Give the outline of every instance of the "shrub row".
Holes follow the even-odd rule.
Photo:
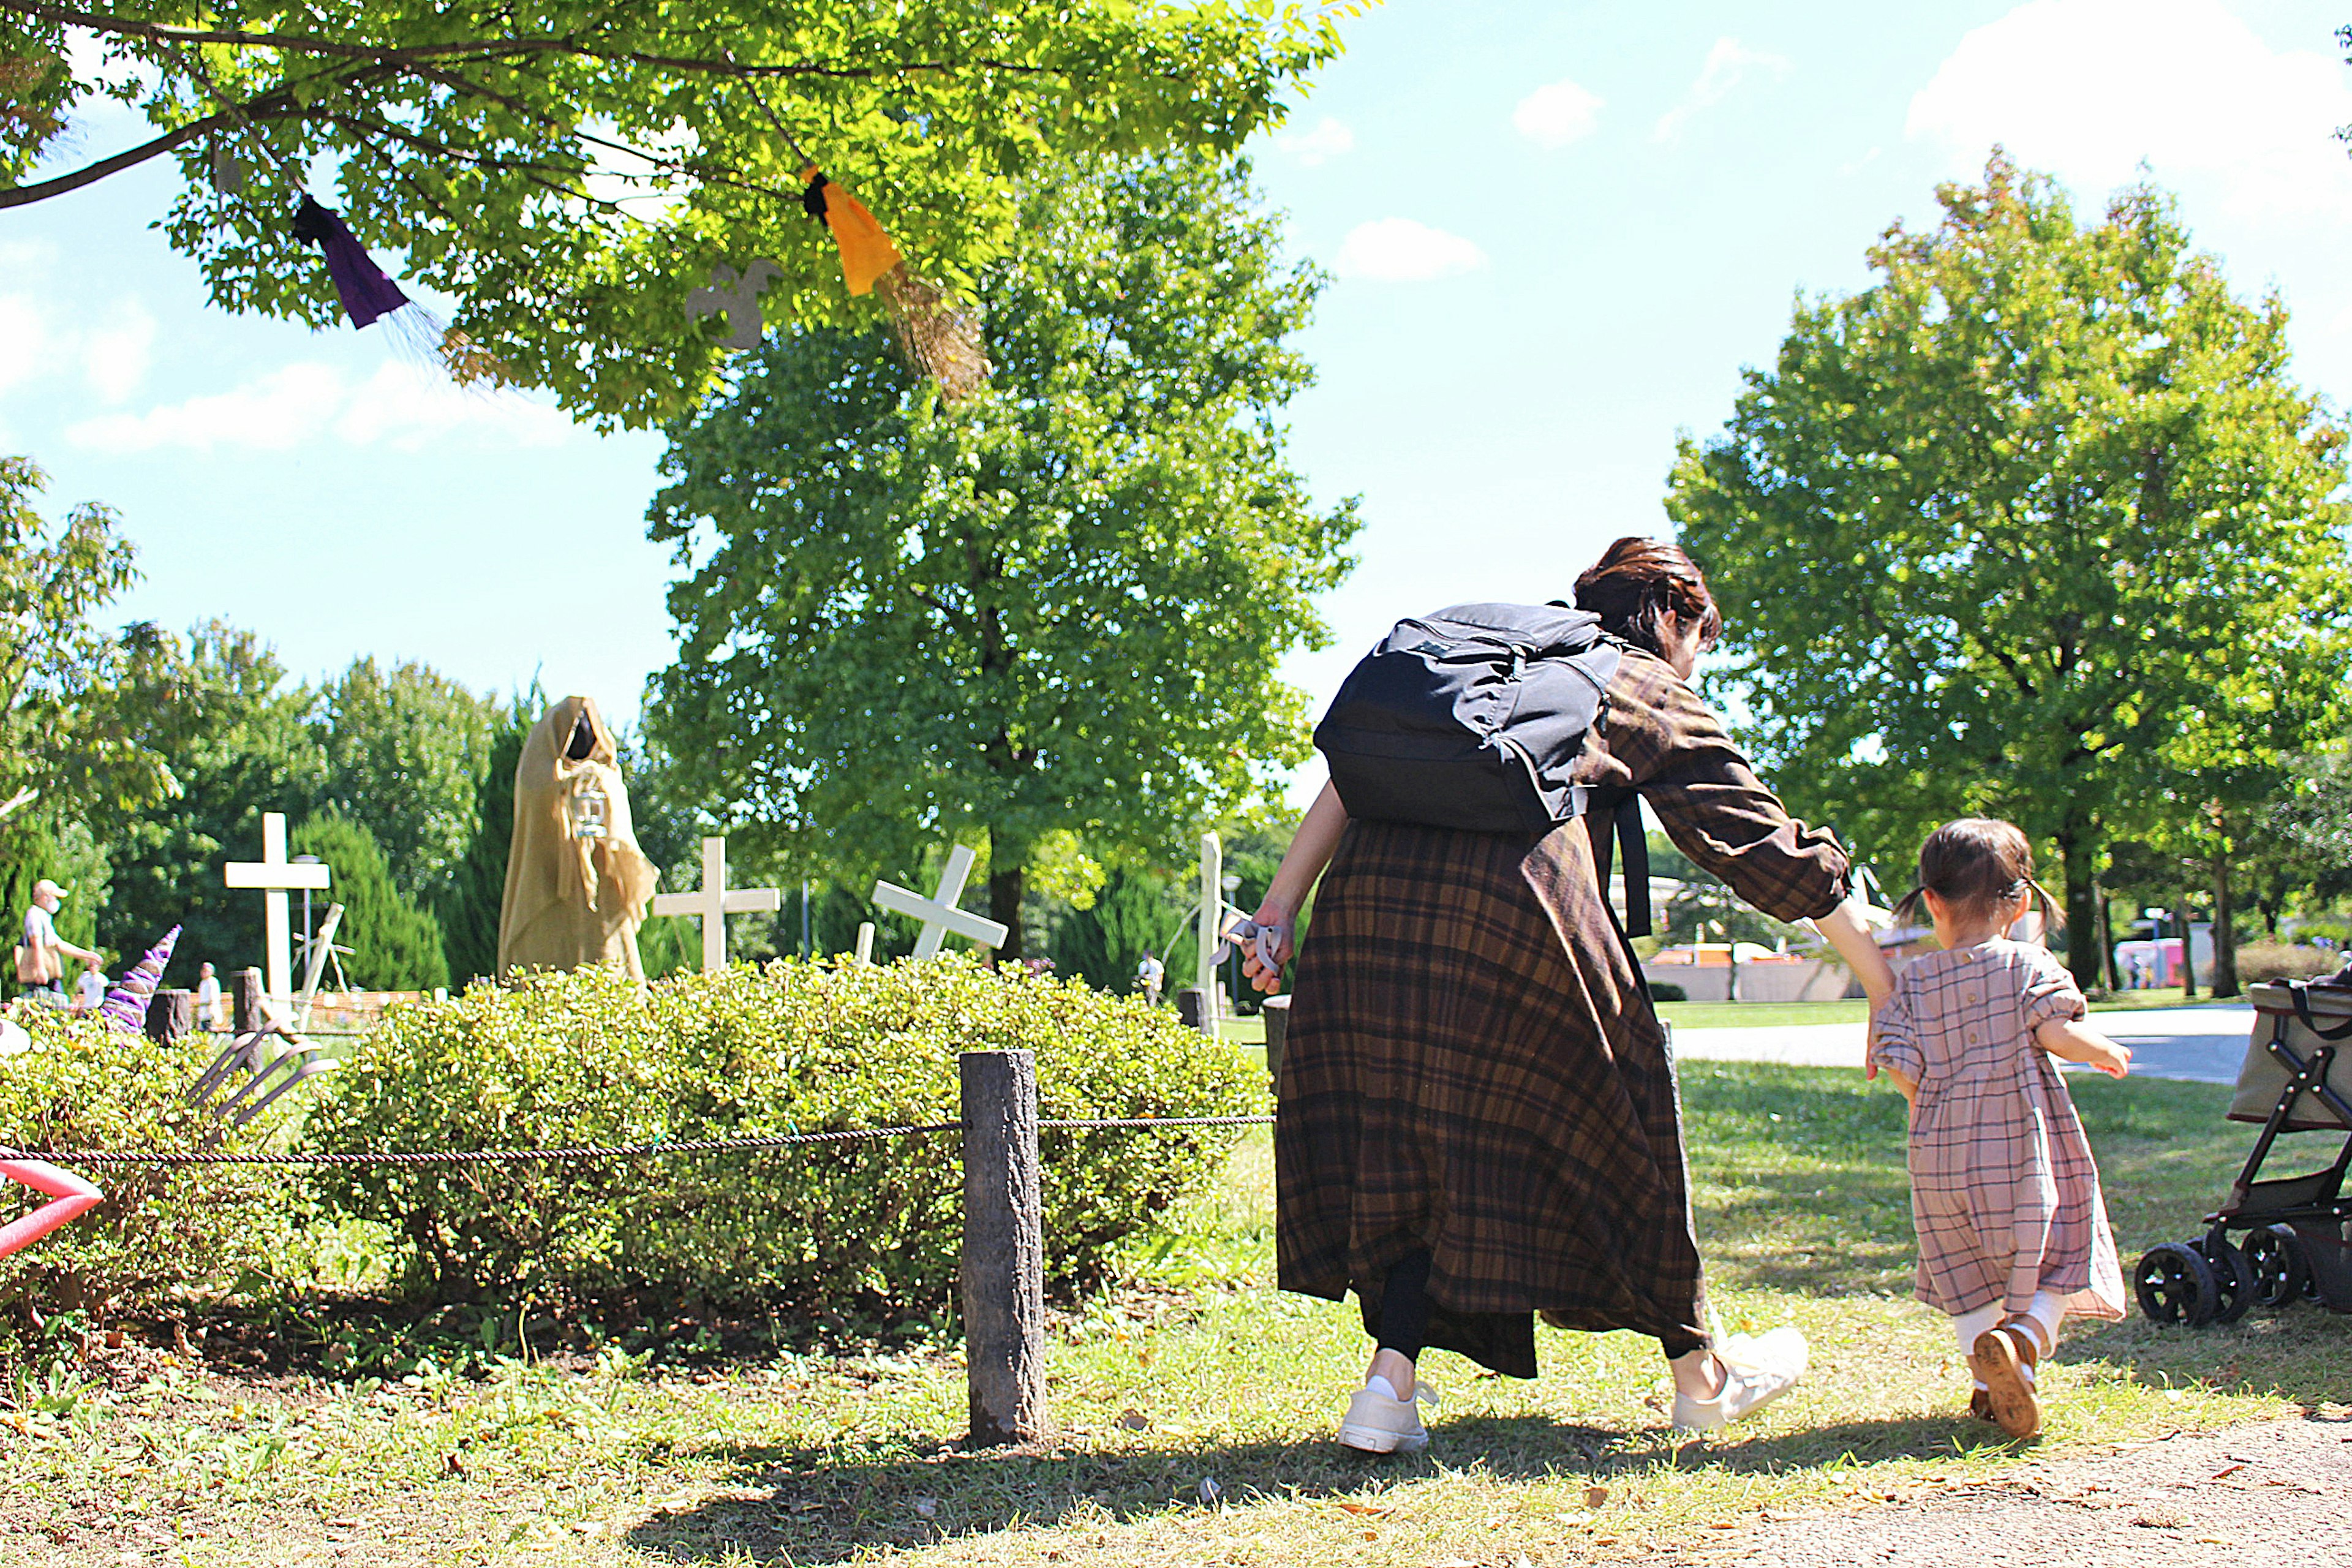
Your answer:
[[[957,1121],[957,1056],[961,1050],[1026,1047],[1035,1054],[1045,1117],[1223,1115],[1264,1109],[1263,1080],[1230,1051],[1209,1048],[1164,1012],[1071,983],[944,958],[884,966],[787,962],[676,976],[640,990],[614,973],[592,969],[396,1010],[333,1080],[309,1120],[305,1143],[321,1151],[604,1144]],[[544,1297],[628,1294],[691,1305],[773,1305],[906,1315],[950,1306],[958,1266],[961,1178],[956,1133],[893,1140],[622,1161],[329,1168],[317,1184],[328,1208],[382,1222],[402,1239],[401,1274],[411,1290],[446,1302],[525,1291]],[[1044,1195],[1051,1279],[1065,1290],[1099,1281],[1125,1243],[1219,1170],[1230,1131],[1047,1133]]]
[[[107,1165],[80,1171],[106,1193],[103,1205],[0,1262],[0,1344],[15,1338],[42,1315],[79,1311],[94,1321],[114,1311],[155,1311],[267,1268],[280,1252],[290,1186],[283,1171],[247,1166]],[[225,1130],[182,1098],[220,1048],[218,1038],[196,1035],[171,1048],[90,1020],[26,1008],[31,1048],[0,1058],[0,1142],[16,1150],[188,1150],[216,1130],[226,1152],[261,1147],[273,1120],[268,1116],[247,1130]],[[10,1186],[7,1214],[21,1213],[44,1200]]]

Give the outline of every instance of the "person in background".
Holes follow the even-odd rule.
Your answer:
[[[77,978],[74,995],[69,1011],[77,1015],[87,1015],[97,1011],[104,1000],[110,983],[109,978],[100,968],[100,955],[93,951],[83,954],[84,970]]]
[[[56,931],[53,917],[68,891],[46,877],[35,882],[31,904],[21,925],[21,944],[17,950],[17,977],[26,994],[53,1007],[62,1008],[68,1005],[64,982],[64,959],[69,957],[86,963],[96,963],[100,954],[64,941]]]
[[[1165,971],[1162,963],[1151,951],[1147,950],[1139,962],[1137,973],[1138,984],[1149,1005],[1158,1005],[1164,983]]]
[[[194,1007],[199,1028],[217,1033],[226,1027],[226,1021],[223,1016],[223,993],[213,963],[205,962],[200,965],[198,984],[195,990]]]

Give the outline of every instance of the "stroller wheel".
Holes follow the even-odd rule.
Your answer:
[[[2134,1273],[2136,1297],[2145,1315],[2154,1322],[2203,1326],[2212,1320],[2220,1296],[2212,1270],[2195,1244],[2169,1243],[2155,1247],[2142,1257]]]
[[[2253,1230],[2248,1234],[2242,1250],[2252,1268],[2255,1282],[2254,1297],[2263,1307],[2273,1310],[2285,1308],[2303,1299],[2311,1279],[2301,1241],[2284,1226]]]
[[[2228,1240],[2226,1232],[2216,1226],[2197,1246],[2215,1279],[2217,1296],[2212,1322],[2224,1325],[2239,1321],[2255,1303],[2257,1295],[2254,1272],[2244,1252]]]

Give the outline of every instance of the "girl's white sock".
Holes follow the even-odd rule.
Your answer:
[[[1381,1374],[1371,1374],[1367,1379],[1367,1388],[1380,1393],[1393,1401],[1402,1403],[1402,1397],[1389,1378]]]
[[[2004,1314],[2002,1302],[1997,1300],[1988,1306],[1951,1316],[1955,1337],[1964,1359],[1972,1352],[1977,1340],[1981,1334],[1998,1325]],[[1971,1379],[1976,1389],[1984,1389],[1987,1385],[1980,1380]]]
[[[2059,1327],[2064,1313],[2063,1300],[2053,1291],[2042,1290],[2037,1292],[2023,1316],[2032,1322],[2039,1338],[2042,1354],[2047,1355],[2056,1347]]]

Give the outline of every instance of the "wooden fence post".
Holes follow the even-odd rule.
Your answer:
[[[973,1447],[1029,1441],[1045,1426],[1042,1203],[1034,1056],[1028,1050],[965,1052],[960,1058],[965,1201],[961,1276],[970,1401],[970,1442]]]
[[[249,966],[237,972],[235,977],[233,1005],[233,1028],[237,1035],[244,1035],[259,1029],[264,1026],[261,1001],[263,994],[263,977],[260,968]]]
[[[152,996],[145,1018],[145,1034],[160,1044],[171,1044],[188,1035],[195,1026],[194,993],[184,989],[162,989]]]

